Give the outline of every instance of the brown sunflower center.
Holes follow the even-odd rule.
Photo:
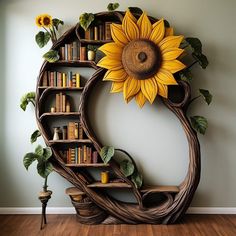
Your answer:
[[[161,66],[162,58],[160,50],[157,45],[152,42],[152,41],[144,39],[136,39],[127,44],[123,50],[122,55],[122,63],[124,67],[124,68],[129,75],[136,79],[143,80],[149,78],[155,74],[156,74],[160,67]]]
[[[46,16],[43,20],[45,26],[46,24],[46,26],[50,24],[50,19],[47,17]]]

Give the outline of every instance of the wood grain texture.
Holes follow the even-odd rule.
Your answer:
[[[186,115],[186,112],[191,95],[191,91],[189,85],[185,82],[180,82],[179,85],[182,89],[183,93],[182,101],[174,102],[173,98],[163,99],[163,103],[174,113],[181,123],[186,135],[189,146],[189,168],[185,179],[173,192],[173,188],[165,191],[157,191],[157,189],[153,188],[143,192],[137,189],[132,181],[123,175],[118,164],[112,160],[109,167],[124,183],[123,184],[130,187],[136,199],[137,204],[122,202],[116,200],[109,195],[101,188],[93,188],[91,184],[95,181],[91,175],[85,170],[80,169],[67,166],[63,158],[60,154],[60,145],[65,145],[89,143],[99,152],[103,146],[98,139],[91,127],[88,115],[88,101],[91,94],[98,81],[102,80],[106,70],[101,68],[97,69],[96,65],[92,62],[56,62],[57,65],[82,67],[92,67],[97,70],[87,82],[82,91],[78,113],[75,117],[81,124],[89,140],[64,140],[54,141],[50,140],[47,131],[48,127],[46,122],[42,122],[40,117],[43,113],[43,107],[45,106],[47,95],[53,91],[53,88],[47,88],[42,91],[41,84],[44,72],[50,68],[50,66],[55,66],[55,63],[51,64],[45,61],[42,66],[38,80],[36,94],[36,116],[39,129],[47,145],[52,147],[53,155],[52,161],[54,170],[70,182],[77,188],[86,194],[91,204],[97,210],[96,214],[88,215],[84,216],[80,214],[80,209],[85,207],[89,211],[87,204],[83,203],[72,202],[76,209],[77,213],[77,217],[80,222],[87,224],[119,224],[123,223],[132,224],[141,224],[145,223],[154,224],[169,224],[177,222],[181,219],[189,206],[199,182],[201,165],[200,160],[200,147],[196,133],[192,128]],[[78,24],[63,35],[52,48],[57,49],[72,37],[77,36],[80,41]],[[154,196],[158,193],[164,200],[148,207],[146,203],[149,196]],[[121,21],[124,13],[120,12],[116,12],[112,17]],[[96,16],[106,19],[110,19],[110,13],[98,13]]]
[[[131,236],[180,236],[236,236],[236,215],[187,215],[179,224],[173,225],[150,225],[146,224],[140,225],[85,225],[77,222],[75,215],[47,215],[48,224],[40,231],[40,215],[0,215],[0,235],[3,236],[37,236],[43,235],[48,236],[54,235],[61,236],[70,235],[72,236],[76,235],[87,236],[122,236],[126,235]]]

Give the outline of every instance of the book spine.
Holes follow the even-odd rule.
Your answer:
[[[112,39],[111,36],[111,32],[110,25],[111,27],[111,22],[105,22],[105,40],[111,40]]]
[[[72,47],[73,47],[72,52],[72,56],[73,54],[72,58],[73,60],[77,60],[78,56],[77,54],[78,52],[78,46],[77,41],[75,41],[71,44],[73,44]]]
[[[76,146],[75,151],[75,163],[78,164],[78,148]]]
[[[69,122],[68,127],[68,139],[70,140],[74,140],[75,138],[75,134],[74,136],[75,132],[74,129],[75,131],[75,122]]]
[[[79,122],[79,139],[81,139],[82,141],[83,137],[83,130],[81,122]]]
[[[78,139],[79,137],[79,125],[76,121],[74,124],[75,124],[74,135],[75,139]]]
[[[62,75],[62,87],[66,87],[66,74],[64,72]]]
[[[57,72],[57,87],[62,87],[62,81],[61,72]]]
[[[45,71],[43,75],[43,77],[42,86],[43,86],[47,87],[48,85],[48,80],[47,71]]]
[[[62,102],[63,98],[63,95],[61,91],[59,97],[60,98],[60,102],[59,105],[60,103],[60,108],[59,112],[62,112],[62,108],[63,100]]]
[[[67,126],[63,126],[62,134],[62,138],[63,140],[67,140]]]
[[[65,47],[61,47],[60,50],[60,59],[64,61],[65,59]]]
[[[98,40],[98,26],[95,26],[94,29],[94,40]]]
[[[104,30],[104,28],[102,24],[98,26],[99,28],[99,35],[98,39],[101,40],[103,40]]]
[[[85,145],[83,147],[83,153],[84,163],[87,163],[87,149]]]
[[[68,61],[68,44],[65,44],[65,60]]]
[[[50,86],[53,87],[54,85],[54,73],[52,72],[50,72]]]
[[[80,88],[80,74],[78,73],[76,73],[76,87],[79,88]]]
[[[94,27],[90,27],[89,30],[90,38],[88,39],[93,40],[94,40]]]
[[[62,112],[66,112],[66,96],[64,93],[62,96]]]
[[[98,163],[98,152],[96,151],[94,151],[92,157],[92,162],[94,163]]]
[[[60,94],[56,94],[56,112],[59,112],[60,110]]]
[[[53,76],[54,80],[54,87],[57,87],[57,72],[56,71],[52,72],[55,74]]]
[[[72,44],[68,44],[68,61],[71,61],[72,59]]]
[[[80,47],[80,60],[83,61],[87,59],[86,52],[86,47],[82,46],[84,47]]]

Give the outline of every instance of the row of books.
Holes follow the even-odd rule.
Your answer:
[[[64,125],[63,127],[57,127],[59,136],[59,139],[66,140],[73,140],[80,139],[80,140],[84,139],[84,132],[80,122],[69,122],[68,125]]]
[[[56,103],[55,101],[55,107],[54,111],[51,110],[51,112],[66,112],[70,112],[71,109],[70,108],[69,96],[61,92],[55,95],[56,98],[55,99]]]
[[[97,163],[98,161],[98,152],[96,151],[92,151],[92,148],[85,145],[81,146],[83,147],[70,148],[66,151],[67,163],[68,164],[80,164],[84,163],[86,164]]]
[[[74,73],[71,71],[70,71],[66,73],[54,71],[45,71],[43,77],[42,86],[62,87],[75,87],[79,88],[81,86],[80,79],[80,74],[78,73]]]
[[[65,45],[66,46],[60,47],[59,55],[60,53],[60,58],[61,60],[70,61],[75,60],[73,61],[80,60],[80,43],[77,41],[73,41],[73,42],[69,44],[65,44]]]
[[[97,26],[90,26],[86,32],[85,30],[85,36],[83,37],[87,40],[111,40],[111,32],[110,25],[113,23],[111,22],[106,22],[103,24],[101,24]]]
[[[74,42],[70,44],[65,44],[65,46],[64,47],[60,47],[60,60],[65,61],[78,61],[78,60],[82,61],[86,61],[87,59],[87,47],[85,46],[79,46],[79,44],[78,42]],[[73,48],[76,47],[75,49]]]

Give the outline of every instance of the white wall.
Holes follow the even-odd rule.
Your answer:
[[[197,191],[192,206],[236,207],[236,191],[234,187],[236,179],[235,168],[236,164],[235,153],[236,127],[235,123],[236,113],[235,109],[236,101],[235,91],[236,28],[233,24],[236,20],[234,12],[236,5],[234,0],[223,1],[217,0],[181,0],[177,1],[171,0],[150,1],[132,0],[128,1],[120,1],[120,10],[124,10],[129,6],[137,6],[145,10],[151,15],[159,18],[164,17],[176,28],[176,32],[189,36],[195,36],[201,39],[210,64],[206,71],[196,68],[193,88],[209,88],[214,95],[214,103],[208,107],[203,103],[198,103],[191,109],[191,113],[207,116],[209,123],[209,128],[205,136],[199,136],[202,156],[202,171],[201,182]],[[27,173],[22,164],[22,156],[33,148],[29,142],[29,135],[37,128],[32,108],[28,108],[25,114],[19,107],[19,100],[24,93],[35,89],[37,75],[43,60],[41,56],[47,49],[39,49],[34,41],[34,36],[38,30],[34,23],[35,16],[45,12],[64,20],[66,24],[64,30],[76,23],[80,14],[84,12],[97,12],[105,10],[107,5],[111,1],[83,1],[70,0],[65,2],[52,0],[37,2],[26,0],[17,1],[11,0],[0,3],[0,77],[0,97],[1,110],[0,123],[0,183],[1,189],[5,194],[0,194],[0,206],[9,207],[40,206],[36,196],[41,187],[43,181],[36,173],[32,166]],[[103,143],[113,145],[125,149],[133,155],[142,168],[146,182],[157,184],[178,184],[185,176],[188,163],[188,149],[186,139],[182,129],[178,121],[164,106],[157,102],[153,106],[147,105],[141,111],[133,101],[126,106],[122,99],[122,95],[109,95],[109,83],[104,83],[96,88],[91,104],[91,113],[94,129]],[[69,185],[64,179],[56,174],[52,174],[49,178],[50,189],[55,192],[49,206],[71,206],[69,200],[64,193],[65,188]]]

